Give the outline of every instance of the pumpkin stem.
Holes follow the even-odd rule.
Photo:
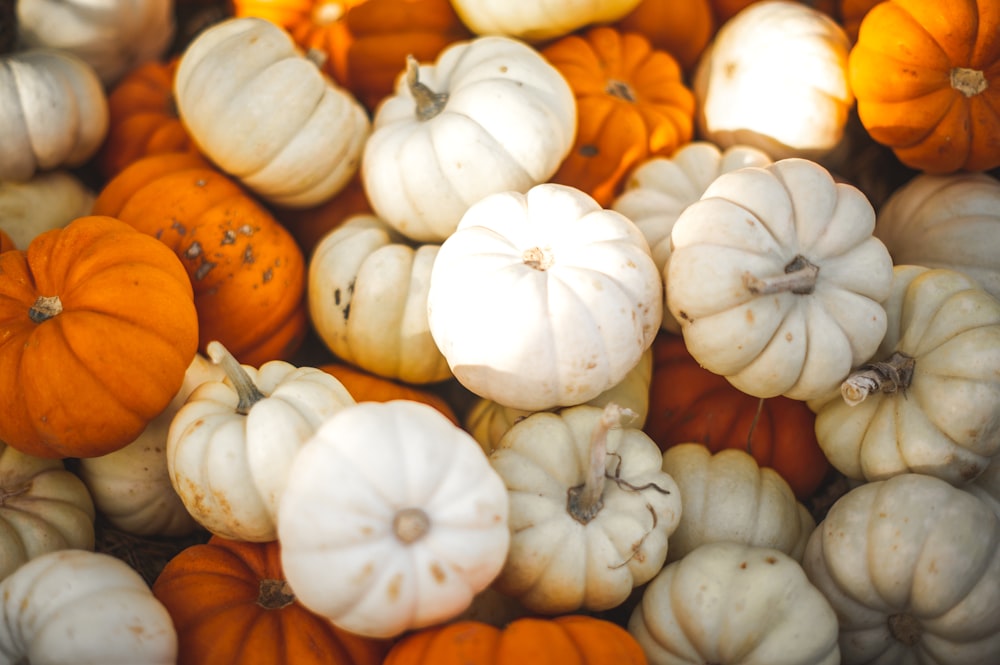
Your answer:
[[[551,252],[538,247],[533,247],[524,251],[522,255],[522,262],[535,270],[544,271],[551,267],[554,262]]]
[[[292,604],[295,600],[295,596],[291,589],[290,585],[285,580],[273,579],[262,579],[259,584],[259,591],[256,603],[261,607],[268,610],[280,609]]]
[[[820,268],[801,255],[797,255],[794,259],[785,266],[783,275],[763,278],[759,278],[749,273],[743,274],[743,280],[747,289],[754,295],[765,295],[788,292],[800,295],[812,294],[815,286]]]
[[[884,361],[869,363],[861,366],[844,381],[841,386],[841,393],[844,400],[849,406],[854,406],[862,402],[870,395],[877,392],[892,393],[899,391],[905,392],[912,382],[915,365],[915,358],[897,351]]]
[[[6,505],[6,500],[25,494],[30,490],[32,485],[28,482],[14,488],[0,487],[0,507]]]
[[[323,70],[329,57],[326,52],[320,49],[314,47],[310,47],[305,52],[304,57],[321,71]]]
[[[393,518],[393,532],[398,539],[405,544],[410,544],[422,538],[430,529],[431,524],[430,519],[426,512],[420,508],[412,507],[399,510]]]
[[[416,117],[422,121],[429,120],[437,115],[444,109],[449,97],[448,93],[437,93],[418,80],[419,64],[414,56],[408,55],[406,59],[406,82],[416,103]]]
[[[567,512],[580,523],[586,525],[599,513],[603,506],[603,494],[607,476],[607,435],[611,428],[620,423],[623,416],[633,414],[631,410],[611,402],[605,406],[597,425],[592,433],[590,444],[590,454],[588,474],[583,484],[568,489]]]
[[[765,398],[758,398],[758,403],[747,435],[746,444],[746,452],[752,455],[752,438],[754,434],[762,413]]]
[[[958,91],[968,98],[979,94],[986,90],[988,86],[988,82],[983,71],[960,67],[955,67],[950,72],[950,83],[953,89]]]
[[[255,403],[266,397],[254,383],[243,367],[221,343],[213,340],[206,345],[206,353],[215,364],[221,365],[227,377],[236,389],[238,397],[236,412],[242,415],[246,415]]]
[[[622,81],[614,79],[608,80],[605,90],[609,94],[628,102],[635,102],[636,100],[635,95],[631,87],[626,83]]]
[[[39,296],[31,307],[29,308],[28,315],[32,322],[37,323],[41,323],[59,314],[63,311],[62,303],[58,296]]]
[[[895,614],[888,617],[888,625],[891,635],[898,641],[908,646],[914,646],[921,640],[921,628],[919,622],[910,614],[902,613],[904,614]]]

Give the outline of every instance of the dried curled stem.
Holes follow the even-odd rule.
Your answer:
[[[39,296],[29,309],[28,314],[31,321],[35,323],[41,323],[59,314],[64,310],[59,296]]]
[[[252,406],[265,397],[265,396],[253,382],[249,375],[243,367],[221,343],[213,340],[207,344],[206,351],[213,363],[221,365],[227,377],[233,385],[238,395],[238,402],[236,408],[236,412],[242,415],[248,414]]]
[[[612,427],[620,423],[623,416],[634,415],[633,411],[612,402],[605,406],[601,416],[591,436],[588,474],[583,484],[568,489],[567,512],[580,523],[587,524],[599,513],[603,506],[603,496],[607,473],[607,436]]]
[[[416,103],[416,117],[422,121],[428,120],[436,116],[444,109],[449,97],[448,93],[435,92],[425,84],[419,81],[419,63],[413,55],[407,55],[405,75],[407,84]]]
[[[905,392],[912,382],[916,359],[897,351],[884,361],[873,362],[861,366],[850,375],[841,385],[841,393],[844,400],[849,406],[854,406],[865,400],[869,395],[879,392],[886,393]]]
[[[813,293],[818,277],[820,268],[801,255],[797,255],[794,259],[785,266],[783,275],[767,277],[758,277],[747,272],[743,276],[744,286],[754,295],[765,295],[788,292],[800,295],[805,295]]]

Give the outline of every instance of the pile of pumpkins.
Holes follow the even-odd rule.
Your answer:
[[[360,664],[987,664],[1000,663],[1000,461],[1000,302],[1000,0],[583,0],[227,0],[0,1],[0,663]],[[100,527],[160,542],[197,535],[151,579],[95,545]]]

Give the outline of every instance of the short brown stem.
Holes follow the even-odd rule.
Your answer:
[[[544,271],[551,267],[554,261],[550,251],[537,247],[533,247],[524,251],[522,255],[522,260],[524,264],[536,270]]]
[[[603,496],[607,475],[607,436],[612,427],[620,423],[622,416],[631,413],[631,411],[612,402],[605,406],[597,425],[591,435],[589,465],[584,483],[567,489],[567,511],[574,519],[583,524],[589,523],[603,509]]]
[[[63,311],[62,303],[58,296],[39,296],[29,310],[28,314],[30,319],[35,323],[41,323],[59,314]]]
[[[295,596],[286,580],[272,579],[262,579],[259,584],[259,590],[257,603],[260,607],[270,610],[280,609],[292,604],[295,600]]]
[[[412,507],[399,510],[393,518],[393,533],[403,544],[410,544],[420,539],[429,532],[431,524],[429,516],[421,508]]]
[[[634,92],[628,84],[622,81],[614,79],[610,79],[607,83],[606,88],[606,92],[611,95],[629,102],[635,102],[636,100]]]
[[[784,267],[784,275],[760,278],[745,272],[743,276],[744,285],[753,295],[765,295],[788,292],[800,295],[811,294],[815,287],[820,268],[801,255],[798,255]]]
[[[216,364],[221,365],[226,375],[236,390],[238,397],[236,412],[242,415],[246,415],[255,403],[266,397],[253,382],[243,367],[221,343],[213,340],[207,344],[206,351],[210,359]]]
[[[890,633],[896,640],[907,646],[914,646],[920,641],[922,632],[919,622],[910,614],[903,613],[888,616],[888,625]]]
[[[955,67],[950,72],[950,83],[953,89],[958,91],[968,98],[978,95],[988,88],[988,82],[983,71],[960,67]]]
[[[444,108],[448,100],[448,93],[435,92],[419,80],[419,63],[412,55],[408,55],[406,61],[406,82],[416,103],[416,117],[422,121],[428,120],[438,115]]]
[[[849,406],[854,406],[865,400],[869,395],[879,392],[886,393],[905,392],[912,382],[915,365],[915,358],[897,351],[884,361],[869,363],[861,366],[850,375],[841,385],[841,393],[844,400]]]

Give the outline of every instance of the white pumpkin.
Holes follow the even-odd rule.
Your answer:
[[[46,47],[71,52],[92,66],[106,87],[111,87],[124,75],[142,63],[158,59],[166,54],[175,33],[174,0],[103,0],[97,3],[90,0],[17,0],[18,33],[21,43],[28,47]]]
[[[735,145],[723,150],[707,141],[694,141],[680,148],[669,157],[656,157],[643,162],[628,176],[622,193],[613,201],[611,208],[623,214],[634,222],[643,233],[651,249],[651,254],[661,275],[666,279],[666,268],[671,252],[670,234],[678,217],[687,206],[699,200],[710,184],[721,174],[748,166],[766,166],[772,162],[771,158],[761,150],[749,146]],[[671,333],[680,333],[680,325],[666,307],[666,289],[664,288],[664,314],[661,327]]]
[[[229,18],[202,31],[181,54],[174,82],[174,95],[179,117],[199,147],[216,165],[266,201],[290,208],[310,207],[326,201],[343,189],[359,167],[362,149],[371,129],[367,110],[347,91],[337,86],[298,50],[289,33],[268,20],[252,17]]]
[[[932,476],[909,473],[863,484],[839,498],[810,537],[802,563],[812,583],[826,596],[839,617],[839,641],[843,665],[878,663],[918,663],[930,665],[993,664],[1000,654],[1000,521],[985,503],[968,493]]]
[[[0,581],[28,561],[47,552],[65,549],[95,549],[95,507],[85,485],[57,459],[43,459],[24,454],[0,441]]]
[[[635,588],[649,581],[662,568],[668,554],[668,539],[677,527],[683,507],[675,479],[661,469],[662,456],[656,444],[643,431],[628,426],[626,412],[613,403],[603,408],[586,405],[533,414],[515,424],[503,437],[488,459],[506,484],[510,497],[511,550],[494,586],[500,592],[513,597],[531,611],[548,614],[611,609],[623,603]]]
[[[572,147],[576,129],[576,104],[574,94],[561,73],[533,48],[514,38],[491,36],[453,43],[444,49],[433,64],[419,64],[411,58],[394,91],[376,109],[371,138],[365,143],[361,173],[365,192],[376,214],[407,237],[423,242],[441,242],[454,231],[467,208],[484,197],[497,192],[524,191],[551,178]]]
[[[700,57],[692,84],[697,102],[696,120],[702,137],[724,148],[738,144],[757,146],[776,159],[792,157],[821,158],[837,146],[843,134],[854,99],[847,77],[847,59],[851,44],[842,27],[825,13],[804,3],[791,0],[768,0],[750,4],[723,25]]]
[[[440,623],[458,615],[491,583],[504,563],[509,543],[507,490],[473,439],[434,408],[414,401],[398,400],[386,402],[363,402],[343,409],[324,422],[298,453],[290,470],[288,487],[280,502],[278,528],[283,571],[300,604],[349,632],[375,637],[393,637],[408,630]]]
[[[439,245],[411,243],[378,218],[371,215],[356,215],[346,220],[320,239],[311,255],[308,271],[307,305],[313,328],[327,347],[340,359],[379,376],[414,384],[439,382],[451,378],[451,371],[431,336],[427,320],[427,295],[432,267]]]
[[[642,233],[622,214],[601,208],[593,198],[572,187],[548,183],[532,187],[527,193],[505,192],[486,197],[469,208],[457,230],[442,244],[432,269],[427,301],[430,332],[458,381],[475,394],[512,408],[535,411],[585,403],[622,381],[652,343],[662,320],[661,280]]]
[[[1000,463],[993,462],[972,482],[961,486],[962,489],[971,493],[976,496],[990,507],[996,515],[1000,518]]]
[[[1000,299],[1000,180],[986,173],[965,172],[946,175],[919,174],[893,192],[878,213],[874,235],[885,243],[896,265],[910,264],[934,268],[946,268],[962,272],[972,277],[994,296]]]
[[[462,21],[472,32],[482,35],[504,35],[534,42],[546,41],[565,35],[590,24],[599,23],[611,23],[622,18],[638,6],[641,0],[505,0],[501,3],[488,0],[452,0],[451,4]]]
[[[289,470],[298,451],[321,423],[354,400],[344,386],[330,374],[314,367],[298,367],[282,360],[269,361],[256,368],[238,363],[220,343],[213,341],[207,345],[208,356],[225,370],[226,380],[202,382],[190,395],[171,422],[167,437],[167,468],[171,483],[192,516],[209,531],[225,538],[255,542],[268,542],[277,539],[276,523],[279,500],[287,485]]]
[[[0,181],[0,229],[7,233],[18,249],[26,249],[34,237],[45,231],[62,227],[79,217],[90,215],[96,195],[77,177],[65,169],[38,173],[26,182]]]
[[[627,628],[643,649],[651,665],[702,665],[709,663],[724,665],[839,665],[838,618],[828,601],[807,578],[798,562],[779,550],[731,542],[715,542],[702,545],[664,568],[643,591],[640,603],[630,615]]]
[[[92,67],[78,57],[68,53],[51,49],[29,49],[0,56],[0,135],[0,181],[28,181],[38,171],[81,166],[97,152],[107,133],[109,121],[108,103],[103,85]]]
[[[105,455],[79,459],[77,473],[86,485],[100,514],[115,528],[134,535],[171,537],[189,534],[198,528],[198,524],[174,489],[168,470],[167,457],[168,432],[173,419],[196,387],[208,381],[221,381],[225,378],[223,368],[197,353],[187,370],[181,387],[167,408],[151,421],[135,440],[119,450]]]
[[[0,662],[45,665],[175,665],[177,657],[177,635],[168,611],[152,594],[145,580],[124,561],[106,554],[77,549],[68,549],[44,554],[23,565],[0,583]]]
[[[738,389],[757,397],[785,396],[802,400],[817,398],[834,390],[853,368],[871,358],[886,332],[886,314],[880,302],[888,296],[892,280],[892,261],[884,245],[872,235],[876,213],[862,192],[847,184],[837,183],[823,167],[809,160],[790,158],[762,167],[746,167],[718,176],[700,199],[682,211],[671,233],[672,252],[666,281],[668,309],[679,322],[687,349],[703,367],[725,378]]]
[[[815,428],[819,445],[833,466],[850,478],[872,481],[910,472],[929,474],[959,486],[977,477],[1000,452],[1000,303],[968,276],[952,270],[897,265],[890,296],[882,303],[888,315],[887,335],[871,359],[848,376],[837,392],[809,403],[817,415]]]

